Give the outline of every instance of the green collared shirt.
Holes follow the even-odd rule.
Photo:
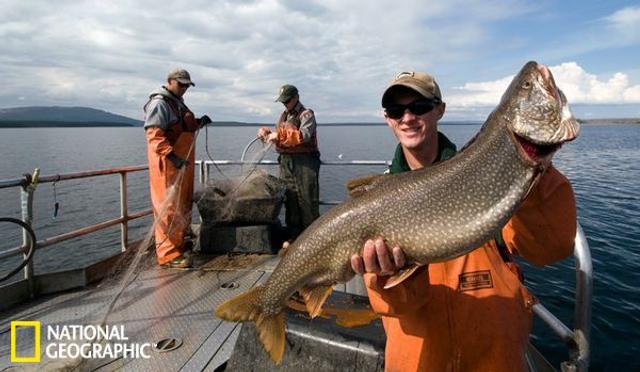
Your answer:
[[[434,163],[449,159],[455,155],[457,151],[456,147],[445,135],[438,131],[438,147],[439,151]],[[411,170],[407,162],[400,144],[398,144],[391,164],[389,167],[389,173],[393,174],[398,173],[406,172]]]

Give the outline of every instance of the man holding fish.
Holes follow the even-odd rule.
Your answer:
[[[364,275],[372,308],[382,316],[387,339],[385,354],[385,370],[390,371],[507,371],[526,370],[525,353],[532,322],[532,306],[536,301],[522,283],[523,277],[512,256],[516,254],[537,265],[544,265],[569,256],[572,252],[576,228],[576,209],[572,189],[566,178],[551,165],[551,156],[543,161],[545,170],[500,234],[468,254],[442,262],[421,266],[398,285],[385,289],[387,282],[405,268],[407,261],[401,247],[388,247],[383,237],[366,240],[362,254],[354,254],[351,261],[353,270]],[[418,72],[400,73],[383,93],[384,118],[399,142],[389,171],[393,174],[430,167],[455,155],[457,149],[437,128],[438,121],[443,117],[446,108],[438,85],[431,75]],[[453,215],[454,209],[465,210],[465,203],[471,204],[485,197],[482,193],[457,200],[463,205],[439,212]],[[501,187],[500,179],[496,179],[496,187]]]

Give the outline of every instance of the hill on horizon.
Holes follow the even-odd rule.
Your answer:
[[[0,128],[58,127],[102,127],[143,126],[143,121],[134,119],[95,108],[75,106],[25,106],[27,107],[0,108]],[[640,124],[640,118],[621,118],[583,119],[577,118],[581,124]],[[271,123],[244,122],[223,120],[213,122],[212,126],[234,126],[238,127],[249,126],[271,126]],[[377,125],[385,126],[387,124],[382,120],[372,122],[338,122],[318,123],[319,126],[344,126]],[[465,120],[445,120],[438,124],[443,125],[480,125],[483,121]]]
[[[20,107],[0,109],[0,127],[13,126],[56,126],[58,125],[67,126],[142,126],[143,122],[121,115],[115,114],[102,110],[86,107],[43,106],[29,106],[27,107]]]

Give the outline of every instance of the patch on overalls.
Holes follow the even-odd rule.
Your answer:
[[[484,271],[479,271],[464,273],[459,276],[459,290],[464,291],[475,290],[485,288],[493,288],[493,283],[491,274],[489,270],[482,270]]]

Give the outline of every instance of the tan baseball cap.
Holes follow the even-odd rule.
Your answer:
[[[382,106],[386,107],[390,98],[390,92],[394,87],[401,86],[407,87],[419,93],[424,97],[428,99],[433,99],[438,101],[442,101],[440,88],[434,78],[430,74],[421,72],[400,72],[391,82],[383,94],[382,99]]]
[[[190,84],[191,86],[195,86],[195,83],[192,82],[191,79],[189,72],[184,69],[179,68],[175,68],[170,71],[167,76],[167,80],[174,79],[179,82],[183,84]]]

